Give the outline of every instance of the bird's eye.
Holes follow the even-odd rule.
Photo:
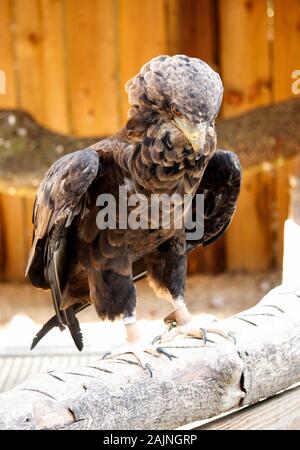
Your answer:
[[[171,108],[172,113],[178,117],[182,117],[182,114],[179,110],[175,105],[172,105]]]

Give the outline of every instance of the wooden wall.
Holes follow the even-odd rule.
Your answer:
[[[55,130],[80,135],[97,135],[113,133],[126,120],[127,108],[127,97],[124,90],[125,82],[136,74],[144,63],[158,54],[182,52],[197,55],[213,64],[216,54],[215,32],[216,24],[214,20],[215,2],[210,0],[16,0],[0,0],[0,68],[7,73],[7,95],[0,95],[0,107],[15,107],[27,109],[40,122]]]
[[[291,97],[291,73],[300,67],[300,0],[0,0],[0,69],[5,71],[7,79],[7,94],[0,96],[0,108],[15,107],[27,109],[41,123],[54,130],[79,135],[97,135],[113,133],[126,119],[127,103],[124,84],[150,58],[160,54],[184,53],[205,59],[221,73],[225,88],[222,117],[232,117],[254,108]],[[217,272],[228,268],[234,270],[262,270],[281,266],[283,223],[286,217],[289,197],[288,179],[298,169],[297,160],[283,161],[279,159],[269,166],[265,165],[246,171],[238,210],[226,238],[204,250],[199,250],[189,261],[189,271]],[[7,205],[5,200],[0,205],[4,222]]]
[[[287,99],[292,97],[292,72],[300,67],[300,0],[295,0],[219,0],[220,36],[220,69],[225,87],[225,93],[222,112],[224,117],[231,117],[260,106]],[[290,192],[289,185],[290,177],[299,172],[299,159],[295,157],[285,162],[278,154],[278,161],[245,171],[242,189],[236,214],[225,239],[225,268],[232,270],[242,270],[251,271],[282,267],[283,245],[283,230],[284,222],[287,217]]]
[[[300,67],[300,0],[292,0],[0,0],[0,69],[5,71],[7,79],[7,94],[0,96],[0,108],[15,107],[27,109],[38,121],[57,131],[86,135],[113,133],[125,121],[127,109],[127,99],[124,89],[125,82],[136,73],[145,62],[156,55],[164,53],[184,53],[202,58],[221,72],[225,87],[225,93],[222,113],[224,117],[237,115],[252,108],[291,97],[291,73]]]

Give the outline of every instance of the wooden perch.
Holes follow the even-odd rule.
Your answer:
[[[273,161],[279,158],[287,158],[295,155],[299,155],[300,151],[299,127],[297,125],[300,119],[300,99],[297,98],[255,109],[236,117],[217,121],[218,148],[222,148],[231,149],[239,155],[243,169],[260,164],[266,161]]]
[[[228,319],[211,323],[212,328],[220,327],[233,333],[236,338],[236,344],[213,334],[207,336],[216,343],[184,338],[172,341],[167,350],[178,358],[169,361],[164,355],[158,358],[149,356],[149,361],[153,369],[153,377],[135,364],[131,356],[126,355],[113,360],[97,360],[92,364],[67,371],[56,371],[38,376],[0,395],[0,429],[7,429],[112,429],[172,429],[194,421],[211,417],[238,407],[255,403],[264,398],[269,397],[300,381],[300,287],[291,285],[274,288],[254,307]]]

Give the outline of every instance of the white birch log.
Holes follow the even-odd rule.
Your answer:
[[[135,362],[133,357],[125,355],[119,360],[99,360],[87,366],[70,371],[47,373],[25,382],[11,390],[0,395],[0,429],[7,429],[112,429],[173,429],[185,424],[215,416],[240,406],[256,403],[263,398],[269,397],[300,381],[300,288],[296,285],[275,287],[255,307],[222,321],[212,322],[212,328],[219,327],[234,334],[237,344],[213,334],[207,336],[216,343],[183,338],[171,342],[167,350],[178,357],[171,362],[163,355],[158,358],[149,356],[149,361],[153,369],[153,377],[136,365],[124,361]]]

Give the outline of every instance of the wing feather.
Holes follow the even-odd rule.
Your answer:
[[[85,149],[66,155],[58,160],[50,167],[38,189],[34,205],[33,215],[34,235],[26,271],[31,281],[35,286],[43,288],[47,287],[51,289],[53,303],[58,323],[61,329],[68,327],[76,345],[80,350],[82,347],[82,339],[79,324],[72,309],[65,311],[60,309],[62,297],[64,271],[67,251],[67,233],[75,217],[79,214],[83,214],[85,208],[87,191],[99,172],[99,154],[93,149]]]
[[[204,217],[200,215],[199,220],[204,220],[204,236],[199,240],[191,240],[187,241],[187,251],[190,252],[199,245],[206,246],[214,242],[224,234],[230,223],[235,212],[237,200],[240,192],[241,180],[241,169],[238,157],[235,153],[223,150],[217,150],[209,162],[197,191],[197,194],[204,194]],[[193,210],[197,203],[193,202]]]

